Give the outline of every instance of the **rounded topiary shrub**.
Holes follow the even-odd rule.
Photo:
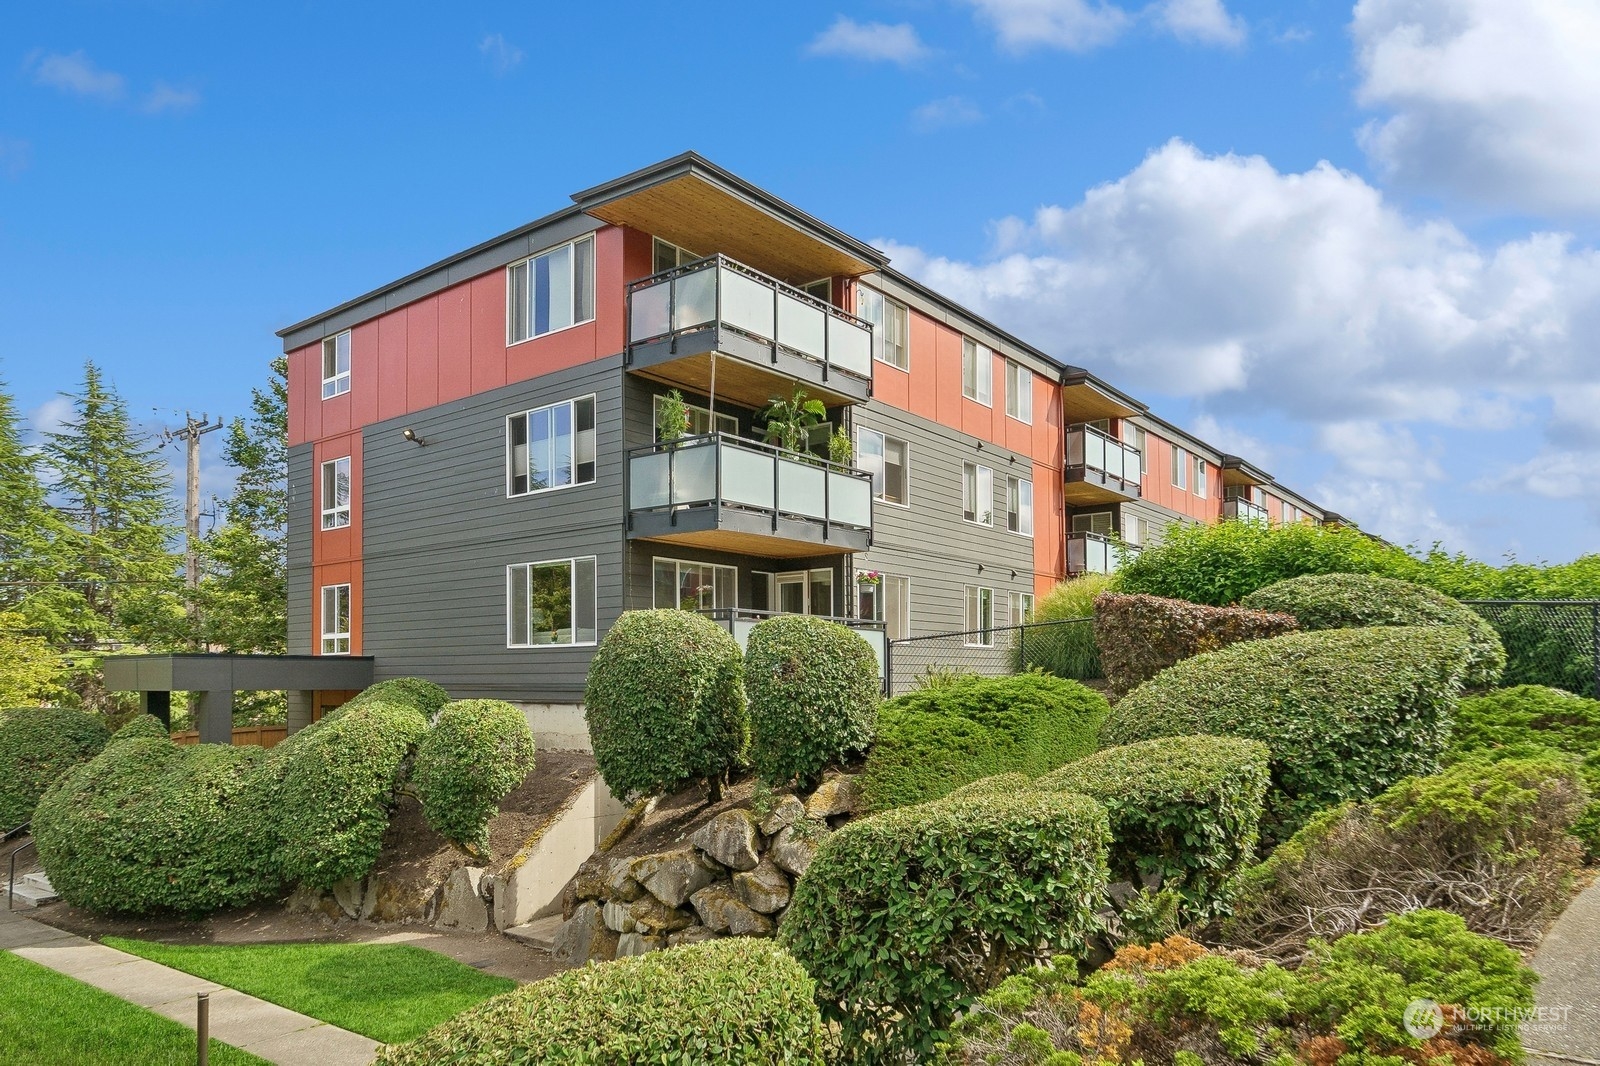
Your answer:
[[[585,693],[585,715],[598,768],[609,789],[617,796],[668,793],[700,778],[710,782],[714,797],[720,795],[720,778],[743,757],[749,727],[743,679],[743,655],[733,637],[709,618],[685,610],[626,611],[607,633],[591,663]]]
[[[376,702],[414,709],[431,723],[449,700],[448,692],[436,683],[415,677],[400,677],[379,682],[363,690],[327,717],[335,717],[347,710],[367,703]]]
[[[783,616],[760,622],[749,633],[745,655],[745,684],[749,700],[751,763],[762,780],[775,787],[797,778],[802,789],[813,786],[825,768],[864,750],[871,740],[882,685],[876,656],[864,639],[839,624],[804,616]]]
[[[1034,778],[1027,774],[1018,772],[1010,772],[993,775],[973,781],[954,789],[942,797],[942,801],[949,801],[985,797],[1013,795],[1034,788]]]
[[[40,859],[55,888],[68,903],[101,913],[139,915],[166,913],[194,915],[255,902],[271,894],[280,884],[272,863],[271,811],[257,785],[256,772],[265,757],[260,748],[208,744],[177,746],[165,739],[135,738],[109,745],[100,755],[72,771],[40,801],[33,823]]]
[[[104,747],[111,734],[101,717],[75,710],[54,708],[19,708],[0,712],[0,833],[28,822],[44,791],[73,766],[89,759]]]
[[[1106,887],[1105,848],[1110,835],[1104,810],[1088,797],[1062,793],[1025,792],[1010,796],[950,800],[907,807],[852,822],[827,837],[794,892],[778,936],[815,981],[825,1020],[838,1025],[847,1053],[869,1061],[900,1062],[910,1055],[925,1058],[968,1004],[1008,975],[1056,952],[1077,953],[1096,929]]]
[[[448,840],[475,855],[488,845],[488,824],[498,811],[499,801],[519,785],[535,766],[534,738],[523,713],[509,703],[495,700],[464,700],[446,704],[418,748],[412,776],[428,824]]]
[[[861,779],[869,808],[879,810],[937,799],[963,784],[996,774],[1018,772],[1034,777],[1096,749],[1099,729],[1109,709],[1103,696],[1078,682],[1038,673],[1001,677],[959,676],[943,684],[908,693],[881,704],[876,735]]]
[[[792,957],[770,940],[729,937],[564,972],[504,994],[468,1010],[409,1043],[385,1048],[377,1061],[388,1066],[435,1066],[526,1063],[668,1063],[695,1066],[722,1064],[821,1066],[828,1062],[826,1035],[814,998],[814,983]]]
[[[341,880],[364,878],[378,858],[399,784],[417,747],[429,729],[424,715],[411,707],[368,701],[298,732],[271,751],[260,776],[262,793],[270,798],[277,838],[276,863],[288,882],[328,889]]]
[[[1404,777],[1436,770],[1470,656],[1466,632],[1454,627],[1332,629],[1242,643],[1180,662],[1134,690],[1114,707],[1100,736],[1104,746],[1201,733],[1242,737],[1264,742],[1271,751],[1271,778],[1263,831],[1276,840],[1285,839],[1315,811],[1347,799],[1372,797]]]
[[[140,714],[125,723],[110,737],[110,743],[117,743],[137,739],[171,739],[167,728],[158,718],[148,714]]]
[[[1458,601],[1431,588],[1404,581],[1371,575],[1338,573],[1304,576],[1281,581],[1252,592],[1240,602],[1243,607],[1291,615],[1297,620],[1302,631],[1382,626],[1415,626],[1442,625],[1459,627],[1467,631],[1471,658],[1463,684],[1476,688],[1496,684],[1506,666],[1506,653],[1498,634],[1482,617]]]
[[[1207,917],[1222,902],[1229,882],[1253,860],[1269,775],[1269,751],[1263,743],[1239,738],[1198,735],[1164,738],[1111,748],[1067,764],[1035,782],[1036,788],[1091,795],[1106,808],[1113,838],[1108,857],[1113,878],[1139,885],[1143,876],[1157,875],[1182,893],[1186,920]]]

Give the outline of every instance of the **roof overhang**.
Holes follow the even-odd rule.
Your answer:
[[[1061,377],[1063,412],[1067,424],[1110,418],[1132,417],[1148,411],[1146,405],[1109,385],[1086,370],[1069,366]]]
[[[313,690],[361,690],[372,684],[373,658],[365,656],[324,656],[220,654],[139,654],[106,656],[101,662],[106,688],[111,691],[140,692],[165,692],[180,691],[213,692]]]
[[[1220,465],[1223,485],[1257,486],[1272,483],[1273,479],[1271,475],[1241,457],[1229,454],[1223,454]]]

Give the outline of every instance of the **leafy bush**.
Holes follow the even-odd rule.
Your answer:
[[[1063,623],[1036,626],[1023,630],[1011,651],[1011,668],[1015,674],[1038,668],[1059,677],[1087,680],[1103,677],[1099,648],[1095,642],[1092,620],[1094,599],[1112,586],[1113,576],[1087,573],[1058,583],[1038,600],[1034,615],[1035,623]]]
[[[136,738],[113,743],[91,761],[72,770],[41,800],[33,822],[40,858],[56,890],[71,904],[102,913],[144,915],[168,911],[188,916],[254,902],[270,894],[280,883],[272,864],[271,820],[275,817],[255,783],[264,755],[260,748],[211,745],[176,746],[164,738]]]
[[[877,657],[865,640],[842,625],[806,616],[783,616],[760,622],[750,632],[745,653],[744,674],[749,703],[751,761],[758,776],[769,785],[778,786],[797,778],[801,789],[812,788],[825,768],[864,750],[871,741],[877,708],[882,696]]]
[[[1572,762],[1559,757],[1461,763],[1438,775],[1406,779],[1367,804],[1353,803],[1321,813],[1263,862],[1241,876],[1224,933],[1228,942],[1290,958],[1299,956],[1312,938],[1339,935],[1373,923],[1383,911],[1402,911],[1427,906],[1459,913],[1471,929],[1523,946],[1536,942],[1545,922],[1562,907],[1581,852],[1566,831],[1583,808],[1586,795]]]
[[[979,779],[958,787],[942,796],[943,801],[978,798],[982,797],[1007,796],[1034,789],[1035,785],[1034,778],[1027,774],[1018,772],[1007,772]]]
[[[521,1063],[670,1063],[676,1066],[718,1066],[737,1063],[821,1066],[828,1061],[826,1035],[813,998],[814,983],[794,960],[772,941],[730,937],[564,972],[497,997],[467,1011],[409,1043],[384,1049],[377,1061],[388,1066],[509,1066]]]
[[[0,833],[29,821],[42,794],[70,768],[89,759],[102,749],[109,739],[109,731],[101,718],[75,710],[52,708],[21,708],[0,712]]]
[[[1007,975],[1059,950],[1079,951],[1096,927],[1106,885],[1105,848],[1109,835],[1105,812],[1083,795],[1035,793],[921,804],[851,822],[827,837],[796,889],[779,931],[780,939],[814,978],[824,1019],[839,1026],[847,1055],[865,1061],[898,1062],[908,1053],[927,1054],[966,1005]]]
[[[1505,944],[1468,932],[1455,914],[1419,911],[1390,919],[1382,928],[1319,945],[1299,970],[1213,953],[1179,936],[1147,948],[1127,947],[1080,986],[1073,971],[1058,966],[1032,970],[1008,979],[956,1024],[945,1062],[990,1066],[1106,1066],[1127,1062],[1170,1062],[1178,1066],[1245,1062],[1379,1064],[1418,1062],[1489,1066],[1521,1060],[1514,1018],[1525,1016],[1533,1004],[1534,973]],[[1421,1041],[1403,1028],[1407,1005],[1418,999],[1433,999],[1454,1019],[1471,1010],[1474,1024]]]
[[[1457,626],[1467,631],[1471,656],[1464,683],[1471,687],[1488,687],[1498,680],[1506,664],[1506,652],[1494,628],[1474,611],[1448,596],[1415,583],[1377,576],[1356,574],[1327,574],[1292,578],[1257,590],[1240,601],[1243,607],[1293,616],[1304,631],[1379,626]]]
[[[591,664],[585,695],[585,714],[598,769],[611,791],[619,796],[670,792],[697,778],[709,780],[713,796],[720,796],[720,777],[743,757],[748,726],[742,655],[733,637],[708,618],[690,611],[666,610],[625,612],[606,634]]]
[[[277,833],[276,864],[288,882],[328,889],[341,880],[364,878],[378,858],[396,793],[416,749],[428,730],[426,718],[417,709],[367,699],[296,733],[269,753],[259,784],[260,792],[269,798]]]
[[[1235,608],[1212,607],[1154,596],[1105,593],[1095,600],[1094,638],[1101,650],[1101,661],[1110,691],[1119,697],[1180,661],[1239,642],[1274,637],[1297,629],[1294,619],[1287,615]]]
[[[1035,776],[1095,750],[1099,728],[1109,710],[1104,697],[1076,682],[1039,673],[994,678],[962,676],[935,687],[914,691],[885,702],[879,712],[877,736],[862,775],[864,794],[870,809],[881,810],[939,798],[959,786],[984,777],[1012,771]]]
[[[1133,691],[1114,708],[1101,735],[1107,747],[1160,737],[1202,733],[1243,737],[1264,742],[1272,752],[1272,779],[1262,831],[1281,841],[1318,809],[1349,799],[1373,796],[1407,776],[1436,770],[1469,655],[1466,634],[1452,627],[1396,627],[1298,633],[1235,645],[1185,660]]]
[[[436,683],[415,677],[401,677],[385,680],[368,687],[327,717],[335,717],[351,709],[370,703],[383,703],[391,706],[411,708],[421,714],[431,723],[450,700],[447,691]]]
[[[488,846],[488,824],[498,811],[499,802],[528,776],[535,764],[534,738],[523,713],[509,703],[495,700],[467,700],[447,703],[418,747],[412,777],[427,821],[441,836],[475,855]]]
[[[137,739],[155,739],[170,740],[170,735],[167,728],[158,718],[148,714],[140,714],[130,719],[112,734],[109,743],[117,743]]]
[[[1528,684],[1462,700],[1457,710],[1443,760],[1448,765],[1467,759],[1497,761],[1502,759],[1562,755],[1580,760],[1580,773],[1592,799],[1571,829],[1591,857],[1600,856],[1600,700],[1587,699],[1556,689]]]
[[[1112,837],[1108,859],[1113,878],[1140,885],[1142,875],[1158,874],[1166,885],[1176,885],[1184,898],[1183,919],[1208,917],[1222,901],[1227,884],[1252,860],[1268,781],[1269,750],[1262,743],[1230,737],[1186,736],[1153,740],[1105,750],[1070,763],[1036,781],[1035,788],[1080,793],[1098,800],[1107,810]]]

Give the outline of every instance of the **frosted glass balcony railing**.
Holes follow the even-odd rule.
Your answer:
[[[1069,574],[1095,573],[1106,574],[1115,573],[1122,561],[1136,557],[1140,550],[1139,546],[1123,544],[1103,535],[1086,532],[1072,532],[1067,535],[1067,570]]]
[[[869,382],[872,376],[871,327],[864,321],[724,256],[713,256],[631,283],[629,294],[629,346],[660,340],[720,324],[759,342],[820,364],[827,371],[839,371]]]
[[[872,529],[872,483],[870,473],[803,457],[767,445],[714,433],[638,450],[629,459],[629,506],[631,511],[654,511],[709,505],[737,507],[782,516],[791,516],[854,529]]]
[[[1068,426],[1066,463],[1070,467],[1081,466],[1138,486],[1141,479],[1141,453],[1138,449],[1119,441],[1100,430],[1085,424]]]
[[[1222,513],[1224,520],[1252,521],[1265,524],[1269,521],[1267,508],[1240,497],[1231,497],[1224,500]]]

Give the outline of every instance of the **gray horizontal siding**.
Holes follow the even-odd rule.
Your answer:
[[[287,650],[289,654],[313,654],[312,613],[312,524],[315,505],[313,479],[313,445],[303,444],[290,448],[288,454],[288,499],[286,580],[287,584]]]

